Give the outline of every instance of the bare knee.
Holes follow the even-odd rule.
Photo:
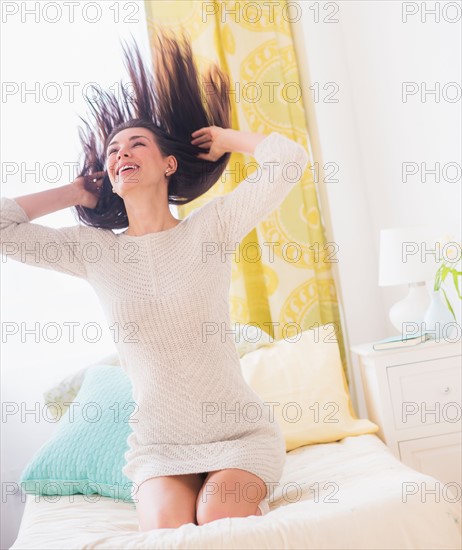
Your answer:
[[[238,469],[227,469],[209,473],[198,495],[196,502],[196,514],[197,524],[201,525],[224,518],[243,517],[254,515],[261,515],[258,505],[259,501],[266,496],[267,490],[264,481],[255,475],[246,471]],[[256,495],[252,494],[252,489],[256,491]]]
[[[155,529],[174,529],[188,523],[195,523],[195,501],[202,482],[201,475],[192,474],[187,475],[155,477],[147,480],[138,487],[137,498],[138,502],[136,506],[140,531],[147,531]]]
[[[197,524],[200,526],[222,518],[227,517],[225,511],[223,507],[218,507],[211,505],[202,505],[197,508],[196,516]]]

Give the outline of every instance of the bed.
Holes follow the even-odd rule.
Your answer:
[[[10,550],[37,549],[91,549],[95,548],[120,549],[235,549],[239,548],[282,549],[461,549],[461,520],[460,495],[438,494],[443,484],[402,464],[374,433],[344,438],[336,442],[303,446],[288,453],[283,477],[270,498],[270,512],[262,517],[226,518],[200,526],[190,523],[175,529],[162,529],[145,532],[139,532],[134,504],[130,502],[117,502],[107,497],[75,495],[67,497],[45,499],[28,494],[18,537]],[[431,493],[437,487],[437,494]]]

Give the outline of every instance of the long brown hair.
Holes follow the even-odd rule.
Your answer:
[[[190,42],[183,28],[178,38],[159,25],[155,38],[156,43],[153,51],[154,73],[149,72],[144,63],[138,47],[132,35],[132,46],[123,45],[124,62],[131,79],[132,91],[121,83],[119,99],[114,92],[100,91],[98,101],[89,101],[92,122],[80,117],[84,125],[79,127],[79,136],[83,153],[83,161],[79,175],[84,176],[106,169],[106,147],[117,133],[125,128],[142,127],[150,130],[163,156],[174,155],[177,160],[177,170],[168,178],[168,204],[185,204],[205,193],[221,176],[229,160],[230,153],[226,153],[215,162],[198,159],[196,155],[205,150],[190,143],[192,133],[202,127],[214,125],[229,129],[231,122],[231,107],[229,97],[229,77],[215,64],[210,65],[205,74],[201,76],[194,61]],[[128,219],[123,199],[113,192],[109,177],[105,174],[97,205],[92,209],[79,205],[74,207],[80,220],[87,225],[109,229],[124,228],[128,226]],[[89,182],[86,189],[95,190]]]

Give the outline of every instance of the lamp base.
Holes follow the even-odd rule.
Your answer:
[[[455,321],[446,304],[442,302],[440,291],[433,291],[432,294],[431,303],[424,317],[424,323],[425,329],[434,334],[435,339],[446,339],[450,341],[456,336],[455,332],[458,325]]]
[[[425,330],[423,323],[425,315],[430,302],[430,297],[424,281],[417,283],[409,283],[409,294],[402,300],[393,305],[389,313],[389,317],[392,324],[397,331],[403,335],[416,333]]]

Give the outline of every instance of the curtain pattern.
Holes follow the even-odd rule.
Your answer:
[[[311,153],[306,125],[296,60],[286,1],[280,0],[272,4],[266,1],[255,2],[184,0],[177,2],[151,1],[145,2],[150,43],[158,23],[177,31],[185,27],[191,39],[196,62],[201,70],[211,62],[216,62],[230,75],[233,128],[266,134],[276,131],[299,142]],[[231,321],[238,323],[253,323],[276,339],[294,337],[300,331],[332,323],[339,345],[346,383],[348,379],[343,338],[340,325],[337,295],[331,269],[331,262],[336,260],[334,244],[326,242],[318,201],[312,159],[301,180],[290,192],[279,208],[247,235],[241,243],[234,258],[230,296]],[[179,207],[180,219],[213,197],[229,192],[256,169],[254,158],[233,152],[226,171],[213,188],[194,201]],[[333,339],[327,331],[319,329],[319,339]]]

